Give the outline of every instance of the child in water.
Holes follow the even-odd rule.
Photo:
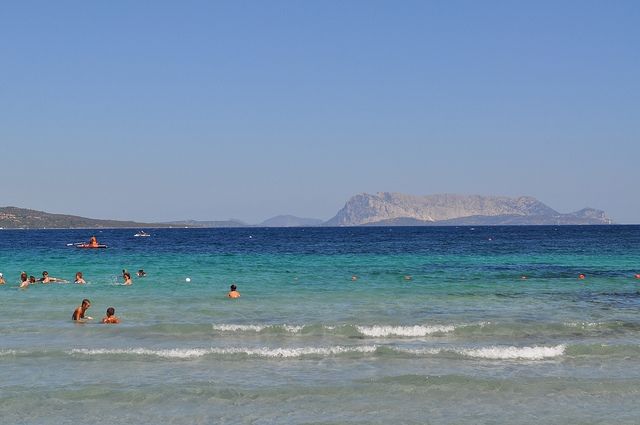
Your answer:
[[[228,293],[228,297],[231,298],[238,298],[240,297],[240,293],[237,290],[237,288],[235,284],[232,284],[230,287],[230,292]]]
[[[123,271],[124,286],[125,285],[132,285],[132,281],[130,273],[126,271]]]
[[[106,316],[102,319],[102,323],[105,324],[116,324],[120,323],[120,322],[119,318],[115,316],[115,308],[113,307],[109,307],[106,311]]]

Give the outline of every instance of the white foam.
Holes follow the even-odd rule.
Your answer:
[[[214,330],[229,332],[244,331],[250,331],[259,332],[263,330],[267,326],[253,325],[246,325],[228,324],[224,324],[218,325],[214,324],[212,326]]]
[[[453,353],[467,357],[497,360],[515,360],[519,359],[530,360],[539,360],[557,357],[564,354],[566,347],[564,344],[550,347],[541,346],[527,347],[503,346],[496,346],[477,348],[472,349],[466,348],[439,348],[417,349],[397,349],[399,351],[417,355],[435,355],[445,353]]]
[[[455,350],[460,354],[471,357],[489,359],[516,359],[539,360],[547,358],[551,358],[560,356],[564,354],[566,347],[564,344],[550,347],[541,346],[527,347],[513,347],[515,346],[501,347],[497,346],[474,349]]]
[[[218,355],[233,355],[242,354],[253,357],[278,358],[293,358],[311,355],[320,355],[325,356],[349,353],[372,353],[376,351],[377,346],[357,346],[353,347],[343,346],[332,346],[330,347],[303,347],[281,348],[270,348],[266,347],[258,348],[244,348],[240,347],[224,348],[213,348],[205,349],[201,348],[183,349],[164,349],[154,350],[142,348],[112,349],[74,349],[68,352],[70,354],[79,354],[91,356],[96,355],[129,355],[150,356],[175,359],[188,359],[201,357],[209,354]]]
[[[219,324],[221,325],[214,324],[212,326],[214,330],[226,332],[254,332],[258,333],[268,328],[281,328],[286,331],[292,333],[298,333],[305,327],[301,325],[274,325],[270,326],[262,325],[250,325],[228,324]]]
[[[365,336],[376,337],[400,336],[409,337],[417,337],[429,335],[436,333],[447,333],[455,330],[455,326],[451,325],[443,325],[427,326],[416,325],[412,326],[356,326],[356,330]]]

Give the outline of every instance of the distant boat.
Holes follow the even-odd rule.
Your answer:
[[[150,237],[151,235],[143,231],[141,231],[137,233],[133,236],[138,237]]]

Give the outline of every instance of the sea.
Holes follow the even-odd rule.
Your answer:
[[[0,287],[0,424],[456,424],[640,424],[640,278],[640,226],[606,226],[421,227],[39,230],[0,230],[0,269],[8,283]],[[52,276],[73,281],[76,271],[82,271],[87,284],[62,283],[36,284],[19,290],[19,276],[22,271],[39,278],[45,270]],[[70,315],[85,297],[91,301],[88,323],[73,323]],[[114,307],[122,323],[108,326],[99,322],[108,307]],[[93,234],[107,249],[79,249],[72,244],[87,241]],[[133,272],[133,285],[122,286],[122,269]],[[229,285],[236,284],[241,298],[228,299]],[[134,237],[138,230],[145,230],[151,237]],[[139,268],[147,271],[145,278],[134,275]]]

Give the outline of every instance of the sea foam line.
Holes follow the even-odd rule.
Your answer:
[[[382,326],[376,325],[374,326],[355,326],[356,330],[363,335],[371,337],[403,336],[406,337],[416,337],[425,336],[437,333],[447,333],[455,330],[455,326],[451,325],[445,325],[425,326],[421,325],[407,326]]]
[[[563,344],[549,347],[545,346],[522,347],[508,346],[495,346],[475,348],[456,348],[418,349],[399,349],[402,351],[413,354],[420,355],[428,354],[435,355],[449,352],[466,357],[497,360],[514,360],[518,359],[531,360],[539,360],[557,357],[564,355],[566,349],[566,345]]]
[[[201,348],[181,349],[160,349],[156,350],[141,348],[113,349],[74,349],[67,352],[75,356],[76,354],[91,356],[98,355],[131,355],[150,356],[173,359],[189,359],[201,357],[207,355],[245,355],[253,357],[276,358],[294,358],[312,355],[320,355],[324,356],[351,353],[372,353],[377,350],[377,346],[359,346],[355,347],[339,346],[334,346],[330,347],[307,347],[285,348],[213,348],[205,349]]]
[[[418,337],[441,333],[447,333],[455,331],[456,326],[452,325],[431,325],[433,326],[421,325],[393,326],[389,325],[345,325],[335,326],[323,325],[322,329],[329,331],[335,331],[340,328],[352,328],[362,335],[369,337],[387,337],[391,336],[410,337]],[[230,324],[212,324],[213,330],[223,332],[252,332],[259,333],[268,329],[278,330],[279,329],[294,334],[302,332],[308,325],[290,325],[284,324],[280,325]]]
[[[271,328],[275,329],[280,328],[288,332],[293,333],[299,333],[305,327],[300,325],[249,325],[231,324],[213,324],[212,326],[213,330],[225,332],[254,332],[258,333],[266,329]]]

